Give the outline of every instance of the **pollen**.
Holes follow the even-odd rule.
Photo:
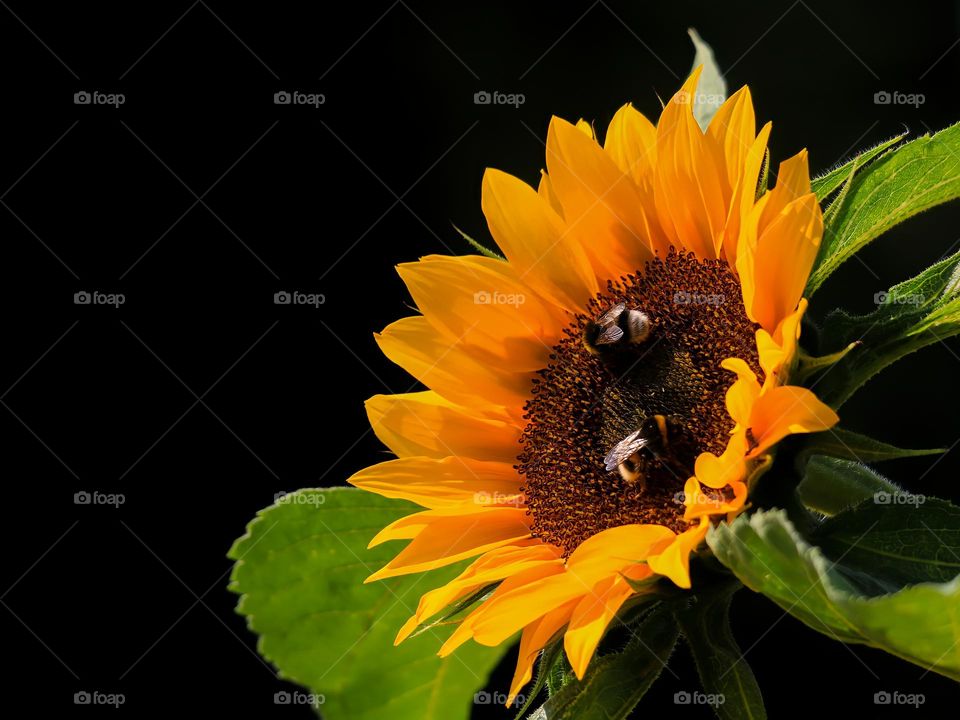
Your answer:
[[[648,261],[645,268],[609,284],[566,329],[564,337],[552,350],[549,365],[538,374],[525,409],[525,424],[517,468],[522,477],[534,535],[571,553],[582,541],[606,529],[633,523],[663,525],[679,533],[686,529],[682,491],[686,480],[693,475],[694,461],[701,452],[723,453],[733,424],[725,405],[725,394],[736,377],[719,365],[725,358],[740,357],[763,379],[754,337],[758,326],[745,315],[739,281],[724,260],[698,260],[693,254],[672,250],[664,257]],[[604,458],[611,449],[653,415],[664,415],[678,431],[668,439],[670,461],[652,455],[644,465],[642,482],[629,482],[616,470],[606,471]],[[584,345],[584,328],[620,303],[649,317],[649,335],[640,343],[625,343],[605,353],[590,352]]]

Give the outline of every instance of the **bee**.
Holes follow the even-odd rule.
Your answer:
[[[627,309],[625,303],[619,303],[601,315],[595,320],[589,321],[584,328],[582,338],[584,347],[593,354],[602,354],[612,350],[642,343],[649,338],[651,331],[651,324],[649,316],[638,309]]]
[[[677,457],[677,451],[682,448],[686,440],[683,425],[678,419],[657,414],[644,419],[639,427],[613,446],[604,459],[606,472],[617,470],[624,481],[631,485],[638,484],[641,490],[645,490],[646,476],[652,462],[657,462],[666,466],[676,473],[684,481],[691,473]]]

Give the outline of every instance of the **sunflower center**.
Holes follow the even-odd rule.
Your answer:
[[[635,523],[664,525],[678,532],[684,531],[682,492],[700,452],[722,453],[733,425],[725,406],[725,393],[736,378],[719,364],[728,357],[741,357],[762,378],[755,341],[756,325],[745,315],[739,282],[724,260],[698,260],[693,254],[672,251],[665,257],[649,261],[644,269],[610,284],[565,331],[565,336],[553,349],[550,366],[540,372],[525,410],[526,423],[518,462],[535,535],[570,552],[589,537],[605,529]]]

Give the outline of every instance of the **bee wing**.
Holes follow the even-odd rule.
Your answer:
[[[624,461],[632,455],[649,444],[649,439],[641,434],[640,430],[632,433],[615,445],[610,451],[605,458],[605,469],[608,471],[613,471]]]
[[[615,344],[623,337],[624,333],[620,327],[616,325],[610,325],[603,328],[600,333],[595,342],[596,345]]]
[[[597,324],[604,326],[617,323],[616,321],[620,314],[624,311],[626,307],[625,303],[619,303],[603,314],[596,320]]]

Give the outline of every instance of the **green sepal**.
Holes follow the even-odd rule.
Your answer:
[[[530,716],[538,720],[625,720],[662,671],[674,649],[679,635],[679,628],[669,608],[662,606],[652,612],[638,625],[632,629],[632,637],[622,651],[593,658],[582,681],[573,680],[562,687]]]
[[[733,579],[702,593],[696,593],[687,604],[676,609],[675,613],[685,640],[693,656],[707,700],[712,696],[717,701],[710,703],[718,717],[724,720],[764,720],[766,714],[760,689],[756,679],[734,637],[730,626],[729,611],[733,596],[743,585],[738,581]]]
[[[482,255],[493,259],[502,260],[506,258],[493,250],[485,246],[478,241],[474,239],[454,224],[450,223],[454,228],[470,246]]]

